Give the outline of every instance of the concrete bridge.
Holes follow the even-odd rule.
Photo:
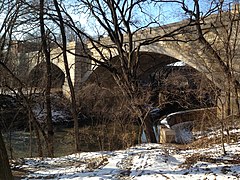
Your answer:
[[[167,25],[163,27],[148,28],[138,32],[134,36],[134,47],[141,45],[140,52],[147,58],[151,57],[154,61],[159,62],[163,66],[177,61],[181,61],[189,65],[200,72],[204,73],[205,75],[219,87],[224,90],[227,80],[223,69],[219,64],[211,51],[208,51],[204,45],[200,44],[197,40],[197,32],[194,26],[187,26],[188,20]],[[213,15],[204,20],[202,27],[204,31],[204,35],[210,43],[214,49],[218,51],[219,55],[226,59],[226,63],[230,67],[238,82],[240,81],[240,49],[239,38],[229,40],[230,48],[234,42],[236,48],[231,58],[231,65],[227,60],[228,54],[226,54],[226,33],[224,27],[230,25],[227,19],[222,24],[219,20],[219,16]],[[83,49],[80,44],[74,42],[68,43],[68,50],[73,53],[68,53],[68,58],[71,75],[72,80],[76,89],[83,83],[97,66],[97,64],[87,58],[83,58],[74,55],[74,53],[84,55]],[[118,56],[116,49],[109,38],[107,37],[100,39],[100,41],[104,46],[98,48],[103,53],[106,58],[110,58],[110,51],[113,56]],[[65,73],[65,70],[60,48],[56,48],[51,51],[52,62],[57,66]],[[91,43],[87,43],[86,46],[90,55],[97,59],[101,59],[101,57],[97,50],[93,47]],[[184,26],[186,27],[176,32],[174,36],[171,36],[160,39],[160,37],[167,33],[172,32]],[[35,58],[31,58],[32,62],[29,69],[29,73],[39,61]],[[233,34],[239,31],[237,24],[239,20],[235,20],[233,24]],[[63,86],[64,93],[68,93],[68,85],[66,79]],[[125,47],[128,47],[128,40],[127,36],[124,36]],[[35,57],[34,52],[28,54],[29,57]],[[153,43],[150,41],[159,38],[160,40]],[[142,46],[146,41],[150,42]],[[236,35],[231,37],[237,37]],[[112,48],[105,48],[110,47]]]
[[[212,81],[219,87],[222,88],[226,81],[226,75],[223,70],[219,63],[214,56],[204,45],[199,43],[198,38],[197,32],[194,26],[188,26],[176,32],[178,33],[173,37],[169,37],[163,38],[156,42],[141,46],[140,52],[147,53],[152,53],[152,57],[157,61],[162,62],[162,66],[172,63],[176,61],[181,61],[199,71],[203,73]],[[204,35],[208,41],[212,46],[219,54],[221,56],[226,60],[224,64],[229,64],[233,73],[238,81],[240,80],[240,38],[237,38],[235,46],[236,48],[234,54],[232,54],[231,65],[227,61],[227,56],[225,48],[227,35],[224,28],[221,26],[228,26],[230,22],[226,22],[226,19],[223,24],[217,21],[219,17],[216,15],[212,15],[206,19],[202,26]],[[136,47],[142,44],[147,41],[151,42],[151,40],[156,39],[168,33],[173,32],[178,28],[183,27],[187,25],[188,21],[181,21],[181,22],[170,24],[163,27],[150,28],[137,32],[134,36],[134,46]],[[113,45],[109,38],[101,38],[101,43],[107,46]],[[238,29],[236,30],[238,18],[233,26],[233,34],[240,30]],[[100,48],[106,55],[107,58],[109,55],[109,49]],[[228,48],[233,48],[234,37],[233,35]],[[112,48],[112,52],[111,53],[117,56],[116,49]],[[98,56],[97,51],[96,53],[93,48],[92,53],[96,57]],[[127,47],[128,43],[127,36],[124,37]],[[92,49],[91,45],[88,45],[89,49]],[[166,61],[166,56],[170,58]],[[161,58],[164,54],[165,59]],[[213,29],[213,25],[215,26]]]

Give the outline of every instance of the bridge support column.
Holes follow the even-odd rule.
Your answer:
[[[83,82],[86,80],[85,77],[89,70],[91,70],[91,61],[88,57],[89,50],[86,45],[84,48],[83,45],[79,43],[76,43],[75,52],[79,56],[75,56],[75,67],[74,80],[75,78],[74,84],[75,92],[77,92],[80,88]]]
[[[75,94],[78,91],[83,81],[85,75],[89,69],[91,65],[90,60],[86,57],[88,57],[86,51],[88,50],[87,47],[83,47],[81,44],[81,43],[74,42],[70,42],[68,45],[68,50],[72,52],[72,53],[67,52],[69,69],[70,71],[70,75],[72,82],[74,86]],[[63,94],[68,98],[71,96],[70,93],[69,85],[66,77],[65,80],[63,87]],[[61,56],[57,59],[54,60],[56,61],[55,63],[66,73],[64,65],[62,56]],[[55,56],[58,56],[61,52],[60,48],[59,51],[55,52]]]

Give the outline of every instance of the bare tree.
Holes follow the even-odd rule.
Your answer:
[[[34,128],[35,132],[36,132],[39,156],[43,156],[43,152],[40,134],[41,131],[43,136],[47,141],[48,138],[45,132],[37,120],[32,110],[31,104],[28,99],[23,92],[22,89],[27,87],[27,86],[18,75],[19,75],[16,69],[15,63],[20,60],[18,54],[20,46],[19,47],[18,41],[13,41],[13,37],[17,38],[19,36],[29,31],[28,26],[31,22],[25,17],[31,18],[33,21],[32,26],[35,22],[35,20],[39,20],[39,18],[35,19],[34,12],[36,15],[37,10],[35,6],[31,6],[27,2],[13,1],[9,2],[5,0],[3,4],[5,8],[3,12],[4,17],[3,22],[1,29],[1,51],[0,55],[1,59],[0,64],[5,71],[4,77],[6,77],[4,80],[3,88],[8,88],[8,90],[14,92],[16,95],[21,97],[24,103],[24,107],[27,109],[29,117],[29,126],[30,130]]]
[[[226,74],[227,80],[227,85],[228,83],[227,89],[223,90],[229,94],[227,96],[231,96],[230,94],[234,94],[236,99],[236,103],[238,114],[240,113],[238,98],[238,81],[235,76],[235,68],[233,62],[235,59],[237,48],[239,28],[239,19],[237,10],[232,11],[230,6],[227,12],[223,13],[223,10],[219,8],[219,14],[216,20],[223,28],[217,31],[216,25],[213,25],[213,28],[216,32],[216,37],[221,40],[217,42],[223,46],[223,52],[219,51],[219,45],[214,46],[205,38],[204,33],[201,26],[200,19],[200,11],[199,2],[195,1],[196,12],[194,15],[196,19],[197,23],[196,27],[199,38],[199,42],[204,46],[205,50],[212,53],[215,59],[221,67],[223,72]],[[227,111],[227,115],[232,114],[230,105],[228,103]],[[230,103],[232,102],[227,102]]]
[[[218,102],[221,110],[221,116],[219,117],[221,128],[223,151],[224,155],[226,153],[224,145],[224,130],[228,127],[228,123],[225,123],[226,119],[235,114],[239,116],[240,111],[239,106],[239,70],[236,65],[238,64],[239,58],[237,53],[239,45],[239,4],[234,4],[236,3],[227,1],[225,4],[225,1],[211,1],[210,5],[205,9],[205,11],[201,9],[200,1],[194,0],[193,3],[193,8],[190,8],[185,1],[167,1],[173,3],[181,4],[183,12],[187,14],[189,18],[189,22],[194,23],[194,29],[192,33],[192,41],[196,42],[200,47],[196,53],[202,53],[202,57],[209,59],[209,63],[205,66],[209,71],[212,76],[213,81],[216,81],[216,78],[220,75],[216,73],[222,72],[222,78],[217,80],[222,84],[220,88],[222,92]],[[215,72],[211,67],[218,67],[220,72]],[[207,23],[211,25],[205,28]],[[215,64],[211,65],[208,64]]]
[[[45,96],[46,96],[47,115],[46,119],[47,123],[47,129],[48,127],[47,133],[48,137],[47,138],[47,142],[48,156],[52,157],[54,156],[54,152],[53,137],[54,135],[52,118],[51,105],[51,97],[50,99],[51,91],[51,78],[52,80],[51,71],[51,66],[50,47],[48,41],[47,43],[48,37],[46,36],[48,36],[45,30],[44,13],[44,0],[41,0],[40,3],[40,25],[41,33],[42,45],[46,61],[46,65],[47,73],[46,72],[47,77],[47,81],[46,92]]]
[[[88,12],[89,14],[90,20],[96,21],[104,35],[108,37],[101,41],[101,38],[93,38],[76,27],[70,16],[68,16],[70,20],[65,24],[70,27],[80,36],[85,36],[87,40],[91,43],[91,47],[86,47],[82,45],[85,49],[85,57],[89,58],[99,65],[107,69],[111,74],[119,88],[122,90],[123,95],[132,100],[132,105],[130,109],[137,114],[142,123],[150,142],[157,142],[152,129],[152,124],[149,118],[149,110],[146,105],[150,103],[149,100],[142,104],[136,104],[140,88],[138,73],[139,71],[140,51],[142,46],[146,46],[159,41],[164,40],[169,37],[172,37],[177,34],[183,29],[189,25],[189,23],[187,23],[170,31],[150,39],[144,40],[139,43],[135,43],[135,38],[146,28],[154,26],[160,26],[159,17],[162,14],[152,14],[151,7],[158,7],[162,6],[156,2],[142,0],[138,1],[130,1],[126,0],[122,1],[106,0],[100,0],[94,1],[85,0],[81,1],[78,1],[78,8],[81,10],[80,13]],[[87,48],[94,49],[100,58],[97,59],[87,52]],[[112,58],[116,58],[119,65],[118,67],[114,66]]]
[[[217,63],[224,73],[227,78],[229,83],[229,87],[233,87],[231,91],[235,96],[237,107],[239,107],[237,99],[238,96],[237,87],[238,82],[235,77],[233,70],[223,57],[219,50],[206,37],[207,32],[204,29],[204,21],[209,22],[208,20],[209,16],[217,12],[223,12],[222,4],[213,2],[210,5],[209,9],[205,9],[206,12],[201,12],[200,8],[199,1],[194,1],[194,5],[191,10],[185,1],[166,1],[162,0],[150,1],[125,1],[103,0],[91,1],[86,0],[77,2],[81,13],[89,12],[89,17],[96,21],[103,31],[103,35],[107,35],[109,38],[105,38],[104,40],[93,38],[76,26],[76,25],[71,17],[64,8],[59,9],[63,15],[61,16],[59,11],[56,16],[48,15],[58,23],[62,19],[62,23],[59,24],[60,27],[68,26],[70,28],[78,35],[83,47],[85,51],[85,54],[78,55],[85,58],[89,58],[110,71],[117,84],[122,91],[124,96],[126,96],[133,100],[132,110],[138,113],[139,119],[142,119],[142,124],[148,124],[146,129],[151,129],[151,126],[144,117],[148,117],[149,111],[144,108],[145,104],[138,105],[134,99],[136,99],[139,93],[139,84],[138,73],[140,57],[139,55],[142,46],[147,46],[153,43],[161,41],[172,41],[184,43],[195,42],[200,44],[201,46],[200,52],[205,54],[206,58],[210,53],[213,61]],[[153,1],[155,6],[159,6],[163,3],[173,3],[177,4],[181,7],[183,12],[187,15],[188,19],[178,27],[172,30],[148,39],[136,44],[134,38],[144,29],[156,25],[160,26],[159,19],[159,13],[154,17],[146,7],[152,7]],[[193,35],[184,39],[177,36],[184,31],[188,32],[190,28]],[[97,59],[87,52],[87,48],[94,49],[100,58]],[[115,55],[119,63],[119,68],[114,67],[112,60]],[[91,43],[91,47],[85,47],[82,36]],[[147,134],[152,142],[156,142],[152,133],[150,132]],[[232,18],[232,22],[236,22],[236,16]],[[215,23],[214,23],[211,29],[216,30]],[[141,17],[145,17],[140,19],[136,18],[136,14]],[[228,56],[228,62],[232,61],[230,56]],[[231,37],[233,37],[233,31],[227,31],[231,33]],[[64,39],[63,30],[62,28],[62,40]],[[235,52],[237,50],[232,49],[231,52]],[[218,20],[220,16],[216,16]],[[196,27],[193,31],[192,27]],[[223,34],[218,32],[218,35]],[[225,23],[227,21],[221,21]],[[144,102],[147,104],[150,102]],[[147,21],[142,21],[143,19]]]
[[[75,149],[76,151],[80,151],[79,131],[78,119],[77,114],[77,107],[75,93],[74,87],[70,74],[70,70],[68,62],[67,53],[67,40],[65,28],[64,21],[64,19],[63,19],[60,7],[61,7],[57,0],[54,0],[54,6],[55,6],[58,17],[59,22],[59,26],[61,34],[62,42],[62,47],[63,59],[66,73],[71,96],[71,109],[74,121],[74,125],[75,143]]]
[[[8,47],[12,34],[16,20],[17,17],[19,12],[19,7],[20,5],[16,2],[2,1],[1,5],[0,6],[0,14],[2,15],[3,19],[1,19],[2,21],[0,25],[0,35],[1,33],[0,40],[0,65],[1,69],[6,69],[8,61],[8,59],[9,51],[6,51],[5,48]],[[13,179],[13,178],[9,163],[7,151],[6,150],[4,141],[2,136],[2,132],[0,132],[0,179]],[[2,81],[0,87],[2,88],[4,84]]]

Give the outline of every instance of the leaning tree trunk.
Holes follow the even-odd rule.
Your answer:
[[[145,107],[137,106],[139,107],[135,107],[135,111],[141,112],[140,113],[139,118],[141,122],[141,127],[139,128],[143,128],[144,134],[145,132],[147,142],[152,143],[157,143],[157,141],[154,131],[154,127],[151,116],[150,115],[149,110],[147,111],[143,108]]]
[[[2,133],[0,131],[0,180],[13,180],[13,178],[9,163],[8,157],[4,142],[2,137]]]
[[[157,143],[157,141],[154,131],[153,126],[154,126],[151,119],[149,112],[148,114],[144,121],[144,129],[148,142],[155,143]]]

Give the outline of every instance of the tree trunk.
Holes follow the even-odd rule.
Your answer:
[[[62,44],[63,44],[62,48],[64,64],[67,78],[68,84],[70,89],[71,99],[71,109],[74,121],[74,126],[75,144],[75,149],[77,152],[80,151],[80,147],[79,132],[79,127],[77,113],[77,109],[75,93],[74,87],[71,78],[70,73],[67,56],[67,44],[66,33],[65,31],[63,18],[57,0],[54,0],[54,4],[57,12],[60,24],[59,25],[61,33],[62,39]]]
[[[51,63],[49,46],[47,42],[47,35],[45,31],[44,22],[44,0],[41,0],[40,3],[40,28],[41,32],[42,44],[43,49],[46,60],[47,76],[47,83],[46,92],[45,97],[46,95],[47,118],[46,116],[47,124],[47,137],[46,141],[48,153],[49,158],[50,157],[54,157],[54,150],[53,141],[54,135],[52,119],[51,106],[51,101],[50,97],[51,91]]]
[[[153,125],[151,117],[149,113],[149,111],[144,111],[146,110],[142,107],[139,107],[140,106],[136,107],[137,109],[138,107],[141,113],[142,114],[146,113],[145,114],[143,118],[143,116],[139,117],[141,121],[143,128],[144,131],[146,136],[147,142],[153,143],[157,143],[157,140],[154,132]]]
[[[157,143],[156,137],[154,131],[153,127],[153,123],[152,123],[150,115],[148,114],[144,121],[145,125],[145,131],[148,142],[155,143]]]
[[[9,163],[8,157],[4,142],[2,137],[2,133],[0,131],[0,180],[13,180],[13,178]]]

